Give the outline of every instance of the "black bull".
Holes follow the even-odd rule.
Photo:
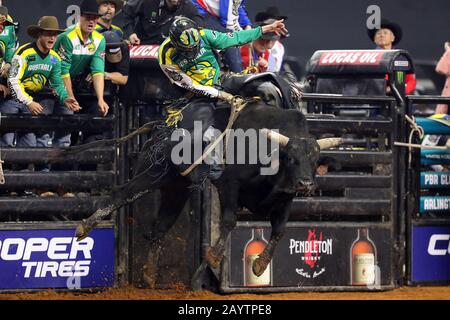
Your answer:
[[[206,261],[210,267],[215,268],[219,266],[224,254],[226,239],[236,224],[236,213],[240,207],[245,207],[255,214],[269,214],[272,230],[269,242],[261,255],[254,261],[253,271],[258,277],[264,272],[273,255],[276,246],[283,235],[293,198],[299,193],[307,197],[313,192],[315,170],[319,160],[320,149],[331,146],[328,141],[317,141],[309,135],[305,116],[298,110],[288,110],[269,106],[263,102],[253,102],[242,111],[233,126],[234,130],[241,129],[245,131],[250,129],[257,130],[268,128],[279,130],[280,136],[269,131],[269,139],[279,141],[279,158],[272,164],[278,168],[277,173],[272,175],[261,175],[262,164],[227,164],[221,177],[213,182],[218,191],[221,208],[221,223],[219,239],[215,245],[207,250]],[[176,221],[192,191],[189,180],[181,176],[168,158],[172,145],[161,143],[163,135],[157,136],[167,128],[160,128],[145,144],[140,154],[134,178],[124,185],[119,187],[100,205],[97,211],[77,227],[76,236],[80,239],[86,237],[95,225],[102,219],[118,208],[131,203],[153,190],[161,189],[161,203],[157,218],[153,222],[150,237],[152,250],[158,251],[162,238]],[[229,118],[222,115],[222,123]],[[340,143],[334,139],[333,144]]]

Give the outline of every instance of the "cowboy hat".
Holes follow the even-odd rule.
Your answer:
[[[14,25],[14,23],[9,16],[7,7],[3,6],[0,6],[0,15],[5,17],[0,18],[0,23],[4,25],[4,26],[13,25]]]
[[[263,40],[268,40],[272,41],[275,40],[279,40],[281,37],[275,33],[273,32],[267,32],[269,33],[265,33],[259,38]],[[260,26],[264,26],[269,25],[275,22],[277,20],[273,18],[270,18],[263,21],[256,22],[255,25]]]
[[[255,22],[261,22],[268,19],[285,20],[289,17],[286,16],[281,14],[277,6],[270,6],[265,9],[265,11],[259,12],[256,14],[255,18]]]
[[[401,41],[402,37],[402,29],[399,24],[398,24],[387,19],[381,19],[380,28],[381,29],[389,29],[394,34],[395,38],[393,45],[397,44]],[[376,33],[379,29],[375,28],[373,29],[367,29],[367,32],[369,37],[373,42]]]
[[[60,33],[64,32],[65,31],[59,28],[59,24],[57,18],[54,16],[44,16],[39,19],[39,20],[37,25],[30,25],[27,29],[27,33],[30,37],[35,38],[39,37],[38,36],[39,32],[46,31],[52,31]]]
[[[82,0],[81,4],[80,5],[80,11],[81,15],[90,15],[99,17],[102,16],[102,15],[98,13],[98,5],[96,0]]]
[[[97,0],[97,2],[98,6],[102,4],[102,3],[109,2],[113,3],[115,5],[116,11],[117,12],[122,9],[124,5],[124,1],[122,0]]]
[[[265,21],[272,20],[272,22],[276,21],[277,20],[285,20],[289,18],[283,14],[282,16],[277,6],[270,6],[265,9],[265,11],[259,12],[255,15],[255,24],[258,25],[267,25],[265,24],[260,24]],[[273,35],[268,36],[267,34],[262,37],[263,38],[270,38],[268,37],[275,38],[272,40],[278,40],[281,38],[286,38],[291,36],[288,32],[286,35],[280,36],[276,39]],[[273,39],[268,39],[271,40]]]

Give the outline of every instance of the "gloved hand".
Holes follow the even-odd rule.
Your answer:
[[[233,101],[234,96],[231,94],[225,91],[219,91],[219,96],[218,98],[227,102],[230,103]]]

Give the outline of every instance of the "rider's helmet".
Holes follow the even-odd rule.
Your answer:
[[[188,18],[184,17],[177,17],[170,27],[169,34],[170,40],[179,55],[189,60],[193,60],[198,54],[200,50],[200,35],[198,27],[196,23],[192,20]]]

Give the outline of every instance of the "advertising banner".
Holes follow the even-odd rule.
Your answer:
[[[379,285],[389,285],[391,281],[391,270],[390,266],[392,242],[389,229],[337,227],[322,227],[318,226],[304,227],[288,226],[284,235],[276,248],[273,259],[261,276],[256,276],[252,271],[252,265],[269,241],[270,235],[270,228],[256,228],[243,226],[235,229],[231,234],[229,264],[229,273],[230,287],[260,287],[264,286],[283,287],[318,286],[364,286],[370,288],[375,288]]]
[[[450,164],[450,154],[448,151],[444,150],[428,150],[422,149],[421,152],[421,159],[420,163],[423,165],[427,165],[446,164]]]
[[[450,214],[450,196],[421,196],[420,199],[420,213],[424,214],[425,213],[433,213]]]
[[[426,189],[445,188],[449,188],[450,186],[450,172],[421,172],[420,175],[420,182],[421,188]]]
[[[81,241],[77,242],[72,229],[16,230],[0,230],[0,289],[62,288],[75,289],[93,287],[105,287],[112,286],[114,281],[115,249],[114,229],[98,229],[92,231],[90,236]]]
[[[412,243],[412,270],[411,280],[414,282],[429,282],[450,281],[450,225],[448,226],[413,226]]]

